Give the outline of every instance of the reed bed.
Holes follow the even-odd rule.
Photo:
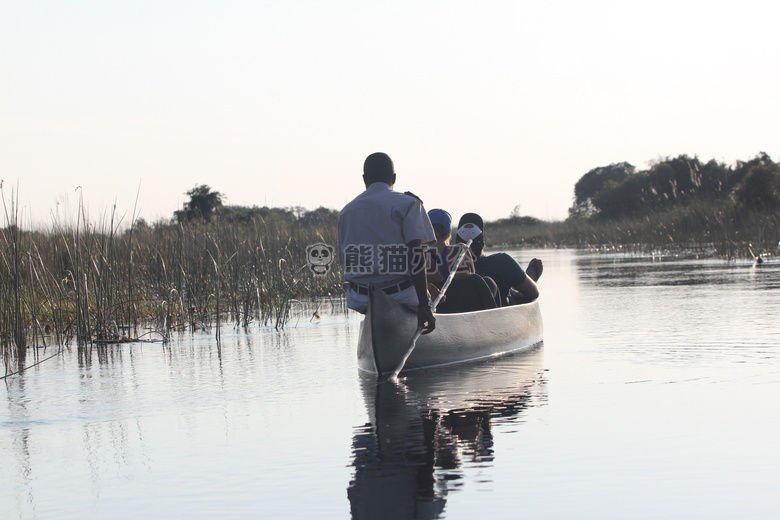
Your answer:
[[[209,222],[178,224],[162,222],[151,226],[142,222],[125,225],[113,210],[93,223],[82,209],[75,224],[65,225],[55,221],[49,230],[26,231],[20,228],[15,203],[5,208],[5,227],[0,230],[0,338],[6,375],[29,365],[27,352],[36,356],[50,346],[59,348],[75,344],[88,353],[94,345],[142,340],[166,341],[173,332],[203,330],[218,335],[223,321],[246,328],[253,324],[283,328],[289,319],[292,301],[340,295],[342,273],[336,264],[324,277],[311,273],[306,264],[306,246],[319,242],[336,245],[336,212],[327,212],[319,221],[303,223],[291,212],[278,211],[237,224],[216,218]]]
[[[702,204],[675,208],[669,211],[653,213],[640,218],[615,220],[607,220],[596,217],[584,218],[573,217],[561,222],[546,222],[526,217],[513,218],[487,223],[485,232],[487,245],[545,247],[572,247],[620,250],[645,253],[669,251],[677,252],[684,251],[697,255],[707,254],[729,260],[739,258],[771,257],[780,255],[780,214],[769,212],[747,212],[728,205],[714,206]]]

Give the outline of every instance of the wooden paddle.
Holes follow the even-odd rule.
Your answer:
[[[453,279],[474,238],[481,234],[481,230],[472,224],[466,224],[458,230],[458,234],[462,237],[468,239],[464,247],[460,252],[453,265],[447,278],[444,283],[440,292],[436,299],[432,302],[431,309],[433,313],[442,299],[446,291]],[[411,340],[410,345],[406,353],[402,358],[396,369],[388,373],[388,377],[383,380],[388,380],[397,377],[398,373],[402,370],[408,358],[416,346],[416,343],[422,333],[423,325],[419,325],[414,335]]]

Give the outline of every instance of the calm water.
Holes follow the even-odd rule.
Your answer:
[[[568,251],[518,251],[517,258],[544,257],[546,270],[540,282],[546,339],[541,349],[491,362],[419,372],[380,387],[358,374],[355,351],[360,316],[325,312],[315,325],[303,311],[285,332],[223,329],[221,348],[205,333],[185,334],[168,345],[136,343],[95,350],[86,361],[73,349],[5,382],[0,388],[0,508],[3,518],[502,518],[556,519],[563,518],[780,518],[780,414],[776,411],[780,396],[780,262],[754,268],[747,262],[639,258]]]

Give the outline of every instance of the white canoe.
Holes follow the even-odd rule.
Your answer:
[[[408,370],[463,362],[495,356],[531,348],[543,340],[543,324],[538,301],[525,304],[472,312],[451,314],[436,314],[436,328],[432,333],[420,336],[406,362],[402,364],[417,328],[417,314],[411,309],[398,303],[380,290],[372,286],[369,290],[369,302],[365,318],[361,325],[358,349],[358,366],[362,371],[377,374],[381,380],[396,374],[399,367]]]

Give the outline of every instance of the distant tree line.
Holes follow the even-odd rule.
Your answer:
[[[675,158],[667,158],[652,165],[648,170],[640,171],[626,161],[592,169],[580,178],[574,188],[574,202],[569,212],[571,217],[585,217],[596,216],[609,220],[648,215],[675,207],[686,206],[699,202],[712,205],[735,204],[739,210],[765,212],[780,211],[780,166],[763,152],[749,161],[739,161],[732,167],[714,160],[704,163],[697,157],[682,155]]]
[[[305,227],[322,227],[335,226],[338,218],[338,211],[322,207],[312,210],[307,210],[301,207],[290,207],[286,208],[224,205],[224,196],[207,185],[200,185],[186,192],[191,199],[183,204],[183,208],[174,212],[173,217],[173,222],[179,224],[211,222],[213,218],[224,224],[250,224],[258,220],[265,222],[277,222],[296,223]]]
[[[574,186],[574,198],[567,220],[560,222],[547,222],[519,215],[516,207],[509,218],[486,223],[486,239],[489,245],[555,247],[560,246],[626,248],[645,250],[673,249],[712,253],[726,257],[748,257],[762,255],[780,255],[780,166],[763,152],[752,159],[729,165],[713,160],[703,162],[699,158],[686,155],[660,160],[641,172],[625,161],[595,168],[584,174]]]
[[[642,172],[626,161],[590,169],[574,184],[574,199],[567,219],[562,222],[547,222],[533,217],[521,215],[519,206],[514,208],[510,217],[486,223],[486,238],[488,246],[595,247],[620,245],[650,250],[660,249],[703,248],[723,256],[748,256],[760,254],[780,254],[780,164],[774,162],[768,154],[762,152],[752,159],[729,165],[713,160],[705,162],[694,156],[682,155],[659,160]],[[202,184],[186,193],[191,199],[174,216],[172,223],[194,225],[201,223],[236,226],[258,222],[295,233],[295,229],[315,231],[331,237],[335,242],[338,211],[325,208],[308,211],[299,207],[283,208],[224,206],[222,194]]]

